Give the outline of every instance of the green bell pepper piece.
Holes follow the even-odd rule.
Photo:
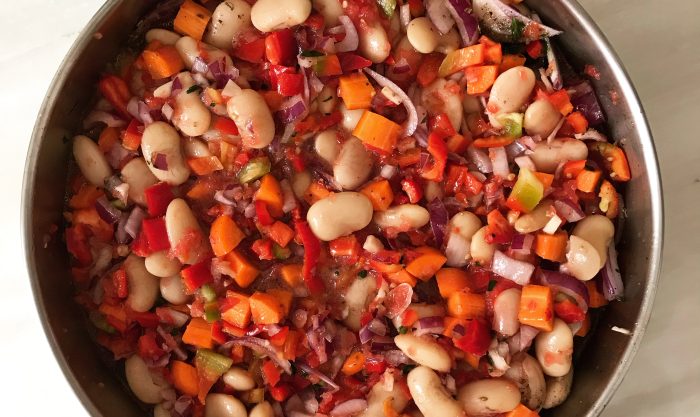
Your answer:
[[[266,174],[270,172],[271,167],[271,163],[267,157],[256,157],[258,158],[251,159],[241,170],[238,175],[239,182],[243,184],[256,180],[260,178]]]
[[[533,210],[542,199],[544,195],[544,186],[540,180],[532,172],[524,168],[520,171],[516,182],[508,199],[507,204],[511,209],[526,212]]]

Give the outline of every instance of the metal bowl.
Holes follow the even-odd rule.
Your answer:
[[[89,336],[83,314],[73,300],[67,253],[59,232],[46,242],[53,225],[61,225],[70,148],[68,140],[78,128],[95,94],[96,82],[106,63],[110,63],[125,44],[142,16],[153,9],[155,1],[111,1],[105,4],[82,32],[58,70],[39,113],[28,152],[24,176],[22,221],[27,264],[40,319],[61,368],[87,410],[93,416],[142,417],[146,414],[112,367],[100,357],[99,349]],[[620,62],[605,38],[585,11],[573,0],[529,0],[528,4],[547,22],[565,31],[556,41],[578,70],[585,64],[594,64],[602,75],[594,84],[609,119],[610,132],[614,138],[623,138],[633,177],[625,189],[627,219],[620,248],[620,264],[626,284],[625,302],[611,303],[601,316],[597,326],[577,362],[573,390],[565,403],[549,413],[554,416],[598,416],[607,404],[626,373],[641,341],[650,315],[660,267],[663,210],[660,180],[654,147],[641,104]],[[618,91],[618,104],[611,103],[609,92]],[[614,326],[630,330],[629,335],[610,330]]]

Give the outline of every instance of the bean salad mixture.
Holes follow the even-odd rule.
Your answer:
[[[69,179],[64,239],[69,250],[77,302],[86,310],[95,339],[122,367],[130,390],[154,417],[480,417],[532,417],[563,402],[571,390],[575,338],[589,333],[595,310],[624,295],[614,242],[625,212],[618,188],[632,177],[624,151],[605,136],[605,117],[588,76],[575,72],[553,43],[560,31],[546,25],[520,0],[187,0],[169,3],[171,17],[140,35],[140,49],[119,59],[99,78],[99,96],[72,144],[75,164]]]

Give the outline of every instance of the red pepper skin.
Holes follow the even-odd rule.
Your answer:
[[[133,117],[127,112],[127,104],[131,97],[131,93],[127,84],[123,79],[115,75],[107,75],[100,80],[98,86],[101,93],[105,98],[119,113],[123,117],[127,120],[129,120]]]
[[[414,204],[421,200],[424,194],[422,186],[413,178],[404,178],[401,182],[402,189],[407,195],[409,199],[409,202]]]
[[[160,182],[149,187],[144,190],[145,199],[148,209],[149,216],[163,216],[165,213],[169,204],[174,198],[171,186],[164,182]]]
[[[264,226],[269,226],[273,224],[275,220],[274,219],[269,212],[267,205],[264,201],[260,200],[256,200],[254,203],[256,214],[259,223]]]
[[[465,327],[465,332],[464,336],[454,340],[455,346],[468,353],[480,356],[484,355],[486,353],[491,342],[490,326],[485,321],[478,319],[473,319],[468,322]]]
[[[166,229],[164,217],[157,217],[159,218],[144,219],[142,223],[142,230],[145,235],[148,242],[148,245],[151,251],[156,252],[169,249],[170,245]]]
[[[280,65],[291,66],[295,64],[298,47],[293,31],[290,29],[283,29],[271,33],[265,37],[265,55],[269,62],[275,65]]]
[[[321,247],[320,240],[314,235],[306,221],[300,220],[295,222],[295,227],[298,234],[304,247],[304,260],[302,270],[303,279],[307,287],[312,295],[319,295],[323,293],[325,289],[325,285],[318,274],[317,265],[320,257]]]
[[[277,92],[281,95],[286,97],[290,97],[301,93],[303,89],[303,85],[304,79],[303,75],[294,73],[283,73],[278,75],[277,80]]]
[[[443,180],[444,172],[447,162],[447,158],[448,150],[443,136],[439,133],[433,132],[428,136],[428,146],[427,150],[431,154],[433,159],[427,166],[423,168],[421,175],[425,179],[439,182]]]
[[[211,268],[209,259],[205,261],[195,264],[183,269],[181,272],[182,277],[188,294],[192,294],[203,285],[213,281],[213,277],[211,273]]]

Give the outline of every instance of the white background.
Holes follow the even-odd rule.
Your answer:
[[[620,390],[603,415],[609,417],[700,416],[700,358],[698,347],[700,340],[700,222],[699,218],[700,168],[700,25],[700,2],[693,0],[580,0],[602,28],[621,57],[637,88],[650,119],[661,161],[667,214],[664,268],[653,317],[640,351]],[[60,61],[82,28],[103,2],[96,0],[2,0],[0,18],[0,118],[2,150],[0,168],[0,264],[3,272],[2,285],[5,296],[0,303],[0,397],[4,399],[0,415],[11,417],[33,416],[78,417],[87,415],[63,377],[48,346],[35,311],[25,267],[19,228],[21,181],[26,149],[37,111]]]

